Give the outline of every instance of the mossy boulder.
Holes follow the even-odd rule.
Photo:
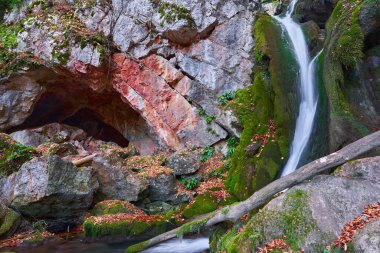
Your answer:
[[[323,80],[328,100],[329,115],[328,119],[329,123],[329,137],[330,141],[329,145],[330,151],[334,151],[347,144],[369,133],[370,126],[367,122],[362,120],[363,112],[365,116],[367,110],[356,110],[359,101],[368,104],[368,95],[370,93],[366,84],[357,80],[350,84],[351,75],[355,72],[355,68],[363,62],[366,39],[359,21],[359,14],[363,12],[363,8],[375,7],[369,4],[372,1],[366,0],[357,1],[353,5],[341,0],[337,4],[333,12],[326,25],[326,38],[324,46]]]
[[[298,98],[297,75],[298,67],[287,39],[282,31],[281,26],[271,17],[267,15],[259,15],[255,23],[254,34],[256,41],[254,56],[257,64],[254,69],[253,85],[237,92],[237,98],[230,105],[239,117],[243,126],[240,142],[231,158],[231,168],[227,182],[228,189],[242,201],[253,193],[276,178],[288,155],[291,140],[294,132],[295,122],[298,112]],[[256,154],[247,151],[247,147],[254,142],[261,142],[260,151]]]
[[[17,213],[11,209],[0,203],[0,239],[4,239],[12,235],[17,229],[21,222],[21,216]]]
[[[378,170],[378,158],[368,158],[355,162],[355,174],[351,166],[343,166],[338,176],[323,175],[290,189],[283,194],[275,198],[250,218],[247,224],[240,222],[236,223],[233,228],[221,228],[218,234],[214,235],[211,244],[211,252],[223,251],[231,253],[252,252],[257,252],[258,247],[263,247],[274,239],[280,239],[285,241],[293,252],[300,250],[307,252],[323,252],[326,246],[331,245],[336,239],[345,225],[363,212],[368,205],[377,204],[380,191],[378,179],[369,177]]]
[[[117,214],[98,216],[94,216],[87,218],[83,224],[84,232],[85,236],[89,238],[120,240],[143,240],[165,232],[173,228],[176,223],[174,219],[158,216],[152,216],[144,214],[136,214],[121,213]]]
[[[194,190],[199,194],[186,206],[182,212],[182,218],[188,219],[204,214],[211,212],[221,207],[232,204],[238,201],[236,197],[228,193],[225,187],[223,179],[214,177],[200,183],[198,187]]]
[[[68,226],[72,227],[82,223],[84,214],[88,210],[92,203],[94,193],[97,189],[98,183],[91,168],[77,168],[71,162],[63,160],[54,155],[35,158],[23,165],[18,172],[11,175],[5,180],[0,181],[0,197],[10,206],[21,213],[25,218],[34,221],[37,219],[46,221],[49,231],[53,232],[66,230]]]

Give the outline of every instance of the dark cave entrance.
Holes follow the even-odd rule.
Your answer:
[[[122,101],[119,94],[115,91],[109,91],[95,92],[82,85],[71,85],[69,86],[55,83],[54,85],[49,85],[34,106],[32,114],[28,117],[24,123],[8,131],[9,133],[25,129],[37,128],[48,124],[55,123],[64,124],[79,128],[87,132],[88,136],[108,142],[113,142],[122,147],[127,147],[130,142],[127,137],[123,135],[121,129],[112,125],[122,125],[128,127],[129,123],[132,128],[136,127],[134,123],[141,116]]]
[[[82,108],[72,116],[62,121],[62,123],[82,129],[87,132],[88,135],[101,140],[108,142],[113,142],[117,144],[122,147],[126,147],[129,145],[129,141],[119,132],[116,129],[102,121],[99,115],[87,108]]]

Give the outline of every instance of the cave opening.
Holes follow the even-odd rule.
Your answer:
[[[127,147],[130,142],[129,137],[139,128],[144,130],[142,117],[123,101],[118,93],[113,89],[94,92],[87,85],[70,84],[58,82],[53,84],[45,85],[45,90],[33,107],[32,113],[22,124],[7,131],[9,133],[26,129],[32,129],[53,123],[59,123],[79,128],[87,132],[87,135],[106,142],[112,142],[117,144],[122,147]]]

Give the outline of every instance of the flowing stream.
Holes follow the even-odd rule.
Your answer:
[[[310,56],[306,40],[300,25],[293,20],[291,16],[294,10],[297,0],[292,0],[292,1],[286,13],[283,17],[279,16],[273,16],[283,27],[287,33],[293,46],[295,56],[300,68],[299,72],[300,78],[300,103],[299,114],[296,123],[294,138],[292,142],[290,151],[289,158],[282,172],[281,176],[285,176],[296,170],[302,155],[306,148],[311,136],[317,105],[317,97],[315,85],[316,81],[315,74],[315,62],[319,54],[314,59],[310,61]]]

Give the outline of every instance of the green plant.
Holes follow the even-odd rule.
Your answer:
[[[34,154],[34,149],[30,146],[25,146],[10,139],[2,136],[0,136],[0,176],[8,176],[16,171],[20,168],[22,164],[32,159]]]
[[[207,124],[209,124],[214,120],[215,120],[216,117],[213,115],[208,115],[206,112],[202,107],[198,112],[198,115],[202,117],[203,117]]]
[[[158,5],[158,11],[160,15],[161,21],[161,25],[164,25],[165,22],[169,24],[172,24],[180,20],[185,20],[189,26],[194,27],[196,26],[195,22],[192,16],[191,15],[191,11],[186,8],[182,5],[181,5],[174,3],[170,3],[166,1],[160,0],[151,0],[154,4]]]
[[[48,226],[46,222],[43,220],[39,220],[37,221],[33,223],[32,222],[32,226],[33,230],[40,232],[43,232],[47,230],[47,226]]]
[[[181,178],[180,181],[186,188],[190,190],[194,189],[198,186],[199,182],[199,180],[195,178],[185,179],[186,178]]]
[[[208,160],[214,155],[215,149],[214,147],[207,147],[201,154],[201,162],[206,162]]]
[[[209,127],[207,129],[208,133],[209,132],[215,136],[218,137],[220,136],[213,128]]]
[[[227,104],[230,101],[234,100],[236,97],[236,92],[234,91],[229,91],[231,92],[227,92],[218,97],[219,102],[223,105]]]
[[[239,144],[239,140],[236,136],[232,137],[227,140],[227,144],[228,150],[226,155],[226,159],[227,158],[231,157],[235,150],[235,149]]]

